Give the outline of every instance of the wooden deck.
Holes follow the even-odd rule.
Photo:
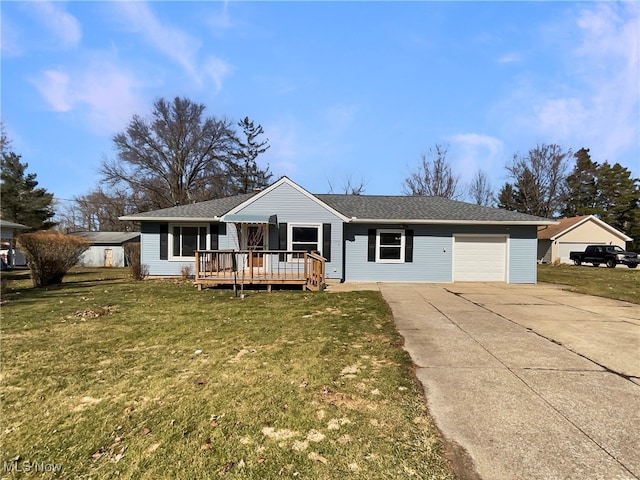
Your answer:
[[[321,256],[313,253],[294,251],[266,250],[202,250],[196,252],[195,271],[195,283],[199,289],[205,286],[231,285],[235,287],[245,285],[266,285],[269,291],[273,285],[300,285],[303,289],[314,290],[323,290],[325,283],[325,259]]]

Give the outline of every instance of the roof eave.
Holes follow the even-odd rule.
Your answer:
[[[377,219],[352,217],[349,223],[364,223],[397,224],[438,224],[451,225],[455,224],[474,225],[527,225],[531,226],[548,225],[553,225],[559,223],[552,220],[541,220],[537,221],[533,220],[521,221],[497,220],[457,220],[449,219],[445,220],[433,219]]]
[[[173,222],[218,222],[222,219],[218,216],[210,217],[196,217],[174,216],[163,217],[155,216],[133,215],[135,216],[126,216],[118,217],[119,220],[124,221],[150,221]]]

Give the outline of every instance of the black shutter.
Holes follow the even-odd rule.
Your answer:
[[[405,230],[405,257],[404,262],[413,262],[413,242],[414,230]]]
[[[211,223],[210,226],[210,246],[211,250],[218,250],[219,248],[219,230],[220,224],[216,223]]]
[[[279,223],[279,250],[287,250],[287,223]],[[286,254],[280,254],[280,261],[286,261]]]
[[[376,229],[368,229],[368,254],[367,261],[371,262],[375,262],[376,256]]]
[[[162,223],[159,225],[160,229],[160,260],[168,260],[168,231],[169,231],[167,223]]]
[[[328,263],[331,261],[331,223],[323,223],[323,237],[322,254]]]

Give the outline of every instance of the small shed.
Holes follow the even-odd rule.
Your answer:
[[[15,248],[15,238],[23,231],[32,229],[31,227],[21,224],[0,219],[0,240],[1,244],[0,255],[0,260],[3,269],[5,267],[12,268],[16,266],[22,266],[26,265],[26,260],[23,254]]]
[[[72,234],[85,238],[91,242],[91,247],[83,253],[77,265],[83,266],[100,267],[125,267],[127,264],[124,253],[124,245],[128,243],[140,242],[140,232],[76,232]]]
[[[603,221],[592,215],[585,215],[557,220],[558,224],[538,227],[538,260],[542,263],[574,263],[569,259],[570,251],[584,251],[588,245],[617,245],[624,249],[627,242],[632,240],[630,237]]]

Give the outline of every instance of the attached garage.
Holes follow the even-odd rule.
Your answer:
[[[462,235],[455,235],[454,239],[453,266],[454,266],[453,281],[460,282],[466,281],[471,282],[475,281],[500,282],[507,281],[507,236],[485,235],[480,236]]]

